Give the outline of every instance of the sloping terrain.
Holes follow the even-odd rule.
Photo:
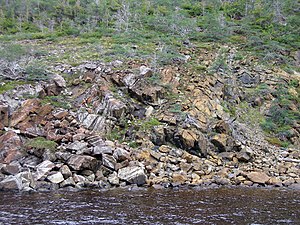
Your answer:
[[[39,71],[16,72],[16,81],[3,80],[0,98],[0,126],[1,130],[0,143],[0,189],[39,190],[73,187],[79,188],[86,187],[105,188],[122,186],[129,184],[162,186],[193,185],[266,185],[299,187],[300,181],[300,117],[299,113],[300,101],[300,77],[297,72],[288,73],[275,66],[266,69],[255,56],[239,55],[239,50],[233,46],[209,44],[193,46],[181,50],[180,55],[166,65],[154,63],[156,61],[134,59],[106,61],[92,59],[75,65],[59,62],[60,58],[70,51],[75,58],[77,50],[65,44],[54,48],[45,55],[34,55],[42,60],[57,57],[58,61],[54,61],[48,65],[52,73],[43,72],[47,79],[22,79],[22,76],[35,76]],[[19,44],[26,46],[40,43],[31,41]],[[41,42],[51,49],[51,43]]]

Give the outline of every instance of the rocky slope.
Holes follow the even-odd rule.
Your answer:
[[[204,65],[204,72],[214,67],[214,63],[221,53],[201,52],[184,52],[185,59],[163,67],[150,67],[147,62],[129,61],[130,62],[114,61],[110,63],[96,62],[88,62],[78,66],[60,65],[53,67],[55,73],[49,81],[21,85],[0,95],[0,190],[49,190],[61,188],[107,188],[123,186],[131,184],[159,187],[184,185],[200,186],[231,185],[262,186],[268,185],[300,188],[300,122],[296,120],[292,127],[292,134],[288,138],[293,147],[284,148],[268,143],[266,134],[260,129],[260,119],[269,113],[272,104],[278,97],[274,93],[280,83],[299,80],[299,74],[291,75],[277,69],[264,69],[253,59],[234,59],[235,49],[226,47],[226,69],[219,65],[215,72],[210,74],[193,69],[186,64],[192,54],[194,62]],[[288,91],[298,97],[297,87],[291,87]],[[262,84],[265,88],[265,92],[259,91]],[[297,111],[297,105],[290,110]]]

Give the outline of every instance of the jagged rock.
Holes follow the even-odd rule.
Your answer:
[[[39,191],[57,190],[59,187],[59,185],[57,184],[45,181],[39,181],[36,183],[36,187],[35,189]]]
[[[0,130],[4,129],[3,128],[8,126],[9,124],[9,106],[7,105],[5,105],[0,102]]]
[[[251,158],[249,154],[245,152],[240,152],[236,154],[236,156],[239,161],[246,162],[250,161]]]
[[[24,155],[25,154],[20,151],[19,150],[22,145],[22,143],[20,137],[13,131],[8,131],[0,137],[0,163],[6,163],[8,164],[13,161],[19,159],[24,156]]]
[[[131,166],[123,168],[118,171],[118,175],[119,179],[123,180],[131,184],[133,184],[142,185],[146,183],[146,176],[144,171],[141,167],[137,166]]]
[[[129,152],[126,150],[122,148],[117,148],[114,150],[113,157],[118,161],[116,162],[120,162],[130,159],[130,152]]]
[[[271,178],[263,172],[251,172],[247,174],[248,179],[253,182],[255,183],[264,184]]]
[[[58,184],[62,182],[63,180],[64,182],[64,178],[61,172],[57,172],[57,173],[51,175],[47,177],[48,180],[53,183]]]
[[[6,178],[0,182],[0,190],[22,190],[23,188],[22,182],[21,179],[15,176],[10,176]]]
[[[65,88],[66,86],[66,82],[64,78],[60,75],[56,74],[54,74],[52,78],[54,82],[57,86],[61,88]]]
[[[60,171],[64,178],[67,179],[72,176],[72,172],[71,171],[67,165],[63,165],[60,169]]]
[[[230,144],[231,140],[230,136],[227,135],[223,133],[221,134],[217,134],[212,137],[211,142],[218,148],[220,152],[231,150],[230,148]]]
[[[141,66],[140,69],[140,76],[144,77],[148,77],[152,75],[153,73],[152,69],[145,66]]]
[[[148,107],[147,108],[145,114],[145,115],[148,119],[152,114],[154,110],[155,109],[151,106],[150,106]]]
[[[74,182],[77,183],[85,183],[87,180],[84,176],[76,174],[74,174],[73,177]]]
[[[117,172],[114,172],[108,176],[108,180],[110,184],[115,185],[119,185],[119,180]]]
[[[129,89],[130,94],[135,98],[136,98],[140,101],[145,103],[149,102],[154,103],[158,101],[158,99],[163,97],[163,88],[158,86],[152,86],[145,80],[139,80],[139,81],[134,83]]]
[[[32,187],[34,189],[36,186],[36,182],[33,177],[32,173],[29,171],[24,171],[26,172],[22,172],[16,175],[17,178],[21,179],[23,187],[23,189],[31,190]]]
[[[81,153],[86,147],[87,149],[88,144],[89,143],[76,141],[72,143],[67,146],[66,149],[72,151],[72,153],[76,153],[79,152]]]
[[[3,174],[10,175],[17,175],[15,174],[19,173],[20,169],[20,164],[18,163],[11,163],[11,164],[3,166],[1,169],[1,171]]]
[[[214,127],[214,130],[218,133],[230,134],[230,128],[228,124],[229,123],[227,123],[223,120],[221,120],[217,122]]]
[[[56,119],[61,120],[63,119],[69,114],[68,111],[64,111],[66,110],[57,112],[54,114],[53,115]]]
[[[59,151],[55,153],[55,155],[57,158],[58,159],[64,162],[67,162],[72,155],[71,153],[67,152],[65,152]]]
[[[13,113],[11,119],[10,124],[13,128],[14,127],[18,124],[23,121],[28,117],[30,113],[37,113],[41,106],[40,101],[41,100],[35,99],[29,99],[24,102],[23,103],[21,107],[17,111]]]
[[[216,184],[221,185],[229,185],[230,184],[230,180],[226,178],[217,178],[215,181]]]
[[[166,145],[163,145],[159,147],[159,151],[163,153],[169,153],[171,151],[171,147],[170,147]]]
[[[88,129],[92,131],[104,132],[105,131],[106,121],[105,117],[95,114],[83,113],[79,113],[77,114],[79,122]]]
[[[103,154],[102,157],[102,164],[107,167],[113,170],[115,170],[115,167],[117,163],[116,159],[112,156],[111,155]]]
[[[271,177],[267,182],[267,184],[272,185],[279,187],[282,186],[282,181],[279,179],[275,177]]]
[[[60,187],[62,187],[62,188],[70,186],[75,187],[75,183],[73,178],[71,177],[68,178],[60,183]]]
[[[85,73],[83,77],[83,80],[87,83],[92,83],[96,77],[96,74],[93,72],[88,71],[88,72]]]
[[[96,158],[90,156],[84,155],[74,155],[72,156],[71,156],[67,163],[68,166],[72,168],[72,169],[77,171],[87,169],[93,170],[94,171],[97,167],[98,163]]]
[[[184,184],[188,179],[186,175],[186,174],[177,173],[173,173],[172,178],[172,182],[175,183]]]
[[[37,169],[35,173],[34,172],[34,176],[35,180],[40,180],[44,178],[45,178],[49,171],[50,172],[55,166],[55,164],[50,161],[47,160],[43,162],[37,166]]]
[[[187,130],[182,129],[182,130],[179,131],[179,135],[183,146],[181,146],[185,149],[190,150],[188,149],[193,149],[198,142],[198,138],[197,133],[196,135],[193,131]]]
[[[105,146],[95,146],[93,149],[93,153],[91,154],[95,155],[110,154],[110,155],[113,154],[113,149],[109,146],[103,145]]]

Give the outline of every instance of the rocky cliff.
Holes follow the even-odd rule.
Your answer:
[[[154,67],[146,61],[115,61],[107,63],[99,61],[92,61],[76,66],[62,64],[53,66],[54,74],[49,81],[19,85],[0,95],[0,190],[45,190],[63,188],[106,188],[124,186],[130,184],[163,187],[183,185],[202,186],[229,185],[263,186],[267,185],[296,187],[300,187],[300,162],[299,75],[287,73],[275,67],[266,69],[254,58],[237,58],[235,49],[225,45],[222,51],[216,52],[194,50],[182,53],[184,57],[171,65]],[[279,129],[261,129],[270,125],[272,118],[293,120],[286,124],[289,129],[284,129],[275,122]],[[186,64],[191,57],[202,66],[194,68]],[[288,114],[283,114],[274,110],[278,106],[287,110]],[[215,61],[220,57],[226,61],[226,65]],[[285,106],[287,100],[281,98],[288,95],[289,104]],[[278,117],[274,117],[275,112],[279,113]]]

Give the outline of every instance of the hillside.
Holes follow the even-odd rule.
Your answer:
[[[77,187],[111,188],[132,184],[162,187],[185,185],[213,186],[217,185],[276,186],[300,187],[300,141],[299,6],[298,1],[245,1],[153,1],[53,1],[1,1],[0,20],[0,66],[0,190],[39,190]]]

